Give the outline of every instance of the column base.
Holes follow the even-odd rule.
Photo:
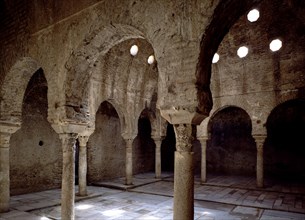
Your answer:
[[[80,197],[84,197],[88,196],[88,193],[78,193],[80,192],[76,193],[76,196]]]
[[[5,213],[10,211],[9,207],[3,207],[0,203],[0,213]]]

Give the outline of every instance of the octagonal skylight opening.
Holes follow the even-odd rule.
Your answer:
[[[150,64],[150,65],[154,63],[155,60],[154,55],[150,55],[147,60],[148,64]]]
[[[260,14],[258,10],[256,9],[254,9],[250,11],[247,15],[247,17],[248,21],[253,22],[257,21],[260,16]]]
[[[274,39],[274,41],[273,39],[269,45],[270,50],[274,52],[280,50],[282,46],[282,41],[278,39]]]
[[[213,57],[212,62],[214,64],[218,62],[220,58],[219,54],[217,53],[215,53]]]
[[[136,45],[132,45],[134,46],[131,46],[130,50],[130,54],[133,56],[136,56],[138,52],[138,46]]]
[[[243,58],[247,56],[248,55],[248,51],[249,51],[247,47],[245,46],[240,47],[237,51],[237,55],[241,58]]]

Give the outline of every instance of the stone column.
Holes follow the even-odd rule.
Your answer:
[[[75,215],[74,210],[75,188],[75,146],[77,135],[76,133],[65,133],[59,135],[62,142],[63,156],[63,168],[62,177],[61,208],[61,219],[64,220],[74,220]]]
[[[155,178],[160,179],[161,179],[161,147],[162,139],[160,136],[159,138],[155,137],[154,139],[153,137],[156,146],[155,151]]]
[[[79,143],[79,168],[78,172],[79,184],[79,191],[78,195],[81,196],[87,196],[87,178],[86,180],[87,172],[87,144],[89,137],[90,136],[80,136],[78,137]]]
[[[207,142],[208,138],[206,137],[199,137],[198,140],[200,141],[201,147],[201,183],[206,183],[206,174],[207,170],[206,165],[206,152]]]
[[[174,220],[183,219],[194,219],[194,172],[193,174],[194,167],[193,163],[192,140],[193,140],[192,133],[192,124],[175,124],[174,127],[176,138],[175,166],[174,173],[174,211],[173,218]]]
[[[10,191],[10,187],[9,164],[9,142],[11,134],[0,133],[0,190],[0,212],[5,212],[9,211]]]
[[[125,184],[128,185],[132,185],[133,183],[133,156],[132,149],[133,139],[131,138],[127,138],[126,140],[125,138],[126,144],[126,165],[125,163],[126,169],[126,177]]]
[[[11,136],[14,133],[20,128],[20,125],[16,125],[0,124],[0,213],[9,211],[10,193],[10,173],[9,148],[9,144]]]
[[[263,146],[266,136],[254,136],[255,142],[256,142],[257,152],[257,162],[256,169],[257,183],[257,187],[263,187],[264,185],[264,168],[263,163],[264,165],[263,156]]]

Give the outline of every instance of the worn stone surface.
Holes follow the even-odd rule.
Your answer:
[[[212,66],[211,88],[213,96],[214,104],[212,112],[216,111],[226,105],[234,105],[242,108],[247,111],[252,121],[252,125],[253,133],[264,134],[264,129],[262,125],[266,123],[268,116],[273,108],[285,101],[297,98],[304,98],[303,90],[305,85],[304,68],[304,33],[301,29],[304,29],[304,23],[291,11],[296,9],[297,3],[290,3],[280,0],[278,1],[264,1],[256,7],[260,12],[260,17],[257,21],[252,23],[247,20],[246,14],[240,17],[230,30],[221,43],[218,49],[218,53],[220,56],[220,61]],[[273,52],[269,49],[269,45],[272,40],[278,38],[284,43],[279,52]],[[236,51],[241,46],[247,46],[249,49],[249,53],[245,58],[241,59],[237,56]]]
[[[93,154],[99,157],[102,150],[96,146],[101,138],[109,146],[124,147],[123,138],[137,137],[139,117],[144,109],[150,110],[151,135],[164,134],[164,127],[160,115],[173,124],[199,125],[203,119],[203,128],[199,130],[197,137],[205,136],[211,139],[208,129],[209,120],[220,110],[228,106],[235,106],[244,110],[249,116],[251,122],[250,131],[253,136],[267,135],[269,150],[264,152],[278,156],[268,164],[268,172],[277,174],[288,173],[296,168],[295,176],[304,170],[304,152],[297,143],[292,141],[295,153],[281,153],[281,148],[271,131],[278,123],[268,119],[275,107],[292,99],[305,99],[304,56],[305,5],[302,1],[290,0],[262,0],[192,1],[104,0],[49,2],[39,0],[34,2],[15,0],[0,3],[0,111],[0,122],[24,126],[11,139],[11,168],[17,175],[25,169],[36,171],[26,173],[26,181],[33,182],[38,171],[30,165],[45,167],[46,163],[52,163],[52,175],[57,172],[55,179],[61,175],[58,171],[60,150],[56,148],[58,140],[52,128],[58,133],[82,133],[87,130],[106,128],[108,140],[104,140],[104,134],[96,136],[95,148],[89,153],[89,161],[93,166],[92,179],[99,175],[100,158],[90,158]],[[46,79],[47,94],[45,99],[43,119],[39,120],[35,105],[30,106],[29,118],[25,119],[28,96],[26,90],[32,76],[40,67],[43,71]],[[246,145],[242,152],[226,151],[227,148],[214,149],[211,158],[207,152],[207,160],[214,161],[217,166],[225,153],[232,160],[241,162],[233,165],[232,170],[241,171],[242,162],[248,167],[247,174],[255,167],[255,153],[250,149],[253,143],[241,141]],[[135,140],[134,158],[136,171],[153,169],[154,144],[150,138],[143,146],[138,136]],[[104,101],[111,103],[116,110],[118,117],[109,121],[97,114],[99,106]],[[125,153],[121,148],[118,153],[111,149],[105,158],[115,158],[115,163],[123,169]],[[251,23],[246,19],[246,14],[253,7],[257,7],[262,15],[257,22]],[[273,38],[280,38],[283,42],[283,47],[279,52],[271,53],[268,47]],[[242,59],[238,58],[235,51],[242,45],[249,46],[249,55]],[[185,138],[178,136],[177,149],[181,151],[191,151],[191,144],[180,144]],[[43,150],[35,147],[41,136],[45,139],[44,143],[51,146]],[[132,44],[139,45],[139,53],[133,57],[128,53]],[[302,112],[295,121],[300,122],[296,130],[304,130],[304,118]],[[215,52],[220,53],[220,61],[215,64],[210,64]],[[152,65],[147,65],[147,57],[152,54],[156,57],[156,62]],[[196,166],[201,166],[195,155]],[[198,140],[192,149],[198,149]],[[237,121],[229,117],[232,125]],[[114,173],[109,171],[108,177],[113,177]],[[296,115],[284,114],[284,118]],[[214,127],[216,133],[222,130]],[[42,161],[38,161],[36,156],[40,156]],[[30,132],[36,133],[31,138]],[[235,141],[228,141],[230,146]],[[224,164],[231,164],[226,159]],[[37,106],[41,99],[37,98]],[[41,178],[45,175],[42,171]]]
[[[79,193],[78,191],[79,196],[86,196],[87,194],[87,152],[87,144],[89,137],[90,136],[86,136],[80,135],[78,137],[79,148],[78,161],[79,161],[78,168],[78,177]]]

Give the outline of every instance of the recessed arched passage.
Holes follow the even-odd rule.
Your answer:
[[[141,113],[138,120],[138,133],[136,137],[134,143],[133,164],[133,172],[134,174],[146,172],[154,172],[155,166],[155,145],[154,141],[151,137],[151,123],[149,118],[149,114],[150,114],[149,110],[145,109]]]
[[[271,177],[283,180],[298,181],[305,181],[305,135],[305,99],[296,99],[294,100],[287,101],[277,106],[270,114],[267,120],[267,138],[264,150],[265,154],[264,155],[266,177]]]
[[[246,111],[238,107],[231,106],[223,109],[217,112],[213,115],[208,124],[208,131],[210,135],[210,139],[207,144],[207,166],[208,172],[239,175],[255,175],[256,157],[256,146],[251,134],[252,127],[250,118]]]
[[[124,176],[125,174],[125,143],[121,135],[121,130],[120,119],[116,110],[113,105],[106,101],[104,101],[100,106],[96,112],[95,131],[90,137],[87,144],[88,148],[88,182],[98,182]]]
[[[174,153],[176,149],[175,147],[176,145],[176,141],[175,134],[174,130],[173,125],[168,123],[167,127],[166,136],[163,141],[161,147],[161,167],[163,173],[163,171],[168,172],[173,172],[174,170]]]
[[[33,75],[30,80],[25,91],[22,107],[22,128],[12,135],[10,145],[10,170],[11,190],[12,194],[26,193],[59,187],[61,183],[62,161],[62,156],[61,143],[58,136],[52,128],[47,119],[48,109],[48,104],[47,97],[48,89],[47,82],[42,69],[38,69]]]

